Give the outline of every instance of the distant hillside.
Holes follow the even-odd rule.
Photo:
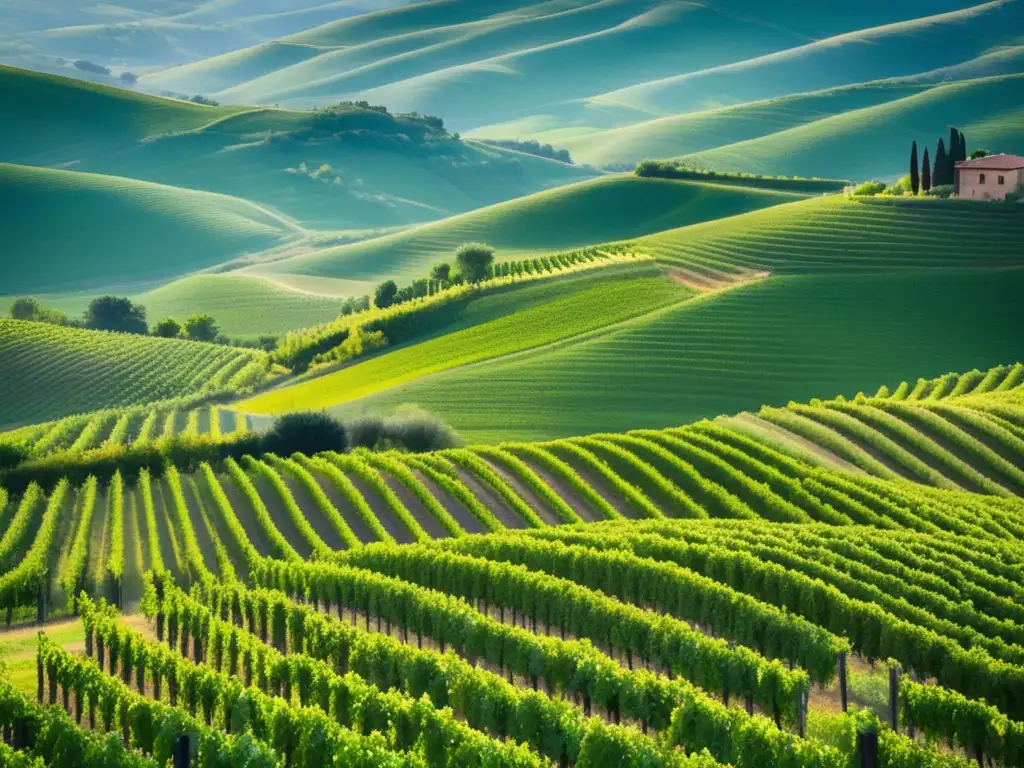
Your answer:
[[[68,79],[0,67],[0,100],[19,105],[20,120],[0,126],[0,161],[37,165],[66,165],[82,170],[237,196],[274,208],[311,228],[342,230],[388,227],[429,221],[596,175],[592,171],[521,153],[454,140],[437,122],[350,105],[316,113],[252,108],[206,107]],[[83,119],[68,120],[71,113]]]
[[[451,258],[456,248],[466,241],[484,241],[499,250],[502,259],[515,258],[514,254],[564,249],[612,240],[625,239],[802,199],[801,195],[752,187],[640,178],[630,175],[619,175],[551,190],[373,240],[310,253],[257,268],[261,272],[339,277],[371,283],[385,277],[421,277],[433,262]]]
[[[294,224],[277,214],[240,199],[109,176],[0,164],[0,208],[11,213],[0,231],[0,252],[4,252],[2,291],[7,294],[120,286],[174,276],[228,260],[250,250],[262,250],[299,233]]]
[[[205,89],[226,103],[276,104],[306,108],[344,98],[364,98],[396,108],[443,115],[452,127],[482,139],[536,139],[570,151],[576,161],[602,165],[631,164],[648,157],[669,157],[704,151],[759,138],[855,110],[894,102],[941,84],[1024,72],[1024,50],[1018,35],[1024,23],[1024,3],[1017,0],[868,1],[848,8],[797,2],[737,0],[712,4],[665,3],[658,0],[581,0],[555,4],[504,0],[486,3],[452,0],[444,3],[420,3],[344,19],[242,50],[149,75],[144,88]],[[942,132],[950,122],[1002,121],[1012,104],[980,98],[966,112],[956,104],[928,115],[930,132]],[[875,140],[887,153],[904,148],[920,129],[916,121],[883,119]],[[850,177],[846,167],[819,154],[809,175]],[[743,159],[725,151],[709,158],[733,170]],[[888,157],[885,153],[856,178],[882,174]],[[759,172],[790,173],[754,157]],[[839,153],[852,158],[860,146],[854,131],[852,152]],[[839,145],[848,132],[841,128],[834,138]],[[999,127],[986,124],[985,139]]]

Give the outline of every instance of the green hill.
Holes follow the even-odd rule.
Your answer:
[[[40,422],[76,413],[200,394],[219,394],[250,389],[262,379],[268,367],[267,357],[260,352],[193,342],[66,328],[48,324],[0,319],[0,367],[5,373],[0,379],[0,424]]]
[[[262,250],[298,234],[298,228],[286,219],[246,200],[102,175],[0,164],[0,207],[17,213],[0,232],[0,250],[11,256],[4,269],[3,291],[8,294],[53,291],[129,284],[171,277],[226,261],[245,252]]]
[[[515,258],[515,254],[564,249],[612,240],[624,239],[801,199],[801,195],[742,186],[637,178],[631,175],[618,175],[550,190],[388,236],[283,260],[258,268],[262,271],[347,278],[371,283],[385,277],[412,278],[422,276],[433,262],[451,257],[457,247],[466,241],[483,241],[498,249],[500,260]]]
[[[862,179],[875,178],[889,179],[902,175],[908,156],[906,145],[913,140],[934,150],[946,124],[961,125],[970,142],[969,150],[990,146],[994,152],[1024,153],[1024,135],[1019,130],[1024,112],[1014,104],[1014,95],[1024,88],[1024,73],[952,83],[872,106],[846,112],[775,133],[687,155],[687,159],[697,164],[723,170],[800,175],[815,173]],[[903,144],[889,141],[894,135],[905,139]]]
[[[0,161],[34,165],[63,165],[80,170],[241,197],[275,209],[309,227],[331,230],[363,230],[429,221],[596,175],[593,171],[511,151],[456,140],[435,123],[415,116],[393,115],[349,105],[318,113],[232,107],[206,107],[58,77],[0,67],[0,98],[19,105],[19,121],[0,127]],[[67,120],[69,113],[85,116],[77,121]]]
[[[850,200],[837,195],[788,204],[640,238],[632,243],[635,251],[654,256],[672,277],[707,292],[702,298],[632,320],[626,327],[576,343],[563,344],[402,383],[374,384],[365,397],[338,408],[346,415],[416,404],[438,413],[474,440],[533,439],[632,426],[662,427],[683,420],[784,402],[794,391],[802,400],[830,392],[854,392],[876,381],[992,365],[1023,354],[1013,318],[1019,313],[1014,296],[1024,281],[1024,212],[1017,207],[930,200]],[[349,383],[332,395],[339,404],[362,390],[356,365],[342,374]],[[381,355],[374,364],[386,369],[396,351]],[[287,410],[287,389],[270,399]],[[741,284],[769,273],[769,279]]]

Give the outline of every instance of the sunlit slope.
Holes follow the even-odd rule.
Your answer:
[[[451,258],[457,246],[468,241],[483,241],[497,249],[502,260],[515,253],[555,250],[639,236],[801,199],[801,195],[745,187],[639,178],[629,175],[619,175],[568,186],[522,198],[393,235],[277,262],[261,269],[272,272],[293,273],[373,281],[385,276],[420,277],[432,262]]]
[[[775,274],[796,274],[841,271],[883,271],[916,269],[1024,266],[1024,209],[1019,206],[992,206],[970,202],[893,198],[850,200],[837,195],[793,203],[735,217],[659,233],[638,241],[637,248],[679,268],[713,276],[752,270],[770,270]]]
[[[375,357],[312,380],[259,395],[238,406],[246,412],[273,414],[328,407],[353,400],[436,373],[584,335],[666,306],[686,301],[698,292],[668,279],[660,269],[651,265],[636,265],[565,279],[553,279],[545,285],[527,287],[502,296],[481,298],[471,314],[479,321],[466,327],[453,329],[441,336]],[[488,303],[507,311],[486,320]],[[547,299],[532,304],[531,297]]]
[[[864,179],[873,177],[892,178],[901,174],[908,163],[906,144],[913,140],[933,149],[945,125],[954,124],[967,132],[970,150],[988,146],[992,152],[1024,153],[1024,133],[1020,132],[1022,117],[1016,94],[1024,88],[1024,73],[952,83],[892,101],[838,115],[762,137],[687,155],[688,160],[717,169],[792,175],[814,173]],[[906,137],[902,143],[890,141],[893,136]]]
[[[210,107],[151,96],[126,90],[8,67],[0,65],[0,101],[16,111],[17,119],[0,120],[0,161],[40,164],[75,161],[158,135],[197,129],[223,117],[240,111],[240,107]]]
[[[207,313],[215,317],[221,331],[232,338],[253,338],[261,335],[280,334],[293,329],[313,326],[331,320],[339,314],[343,299],[299,290],[259,277],[242,274],[203,274],[183,278],[151,291],[134,296],[134,300],[144,305],[152,318],[171,316],[181,319],[194,312]]]
[[[699,418],[841,392],[851,396],[861,389],[874,389],[877,383],[939,374],[952,369],[986,368],[1024,355],[1024,339],[1019,332],[1020,296],[1024,286],[1024,269],[1005,270],[775,277],[667,310],[654,319],[592,340],[438,375],[351,404],[344,411],[387,410],[401,404],[417,403],[452,423],[468,440],[541,439],[642,427],[659,428]]]
[[[0,379],[0,424],[40,422],[84,412],[191,395],[220,393],[250,388],[261,379],[268,366],[266,356],[262,352],[188,341],[75,329],[48,324],[0,319],[0,367],[5,373]]]
[[[2,287],[4,294],[84,289],[93,286],[121,285],[173,276],[225,261],[251,250],[261,250],[295,234],[296,228],[287,219],[241,199],[101,175],[0,164],[0,207],[9,213],[0,234],[0,250],[5,254]]]

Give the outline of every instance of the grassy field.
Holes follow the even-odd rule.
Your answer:
[[[637,178],[631,175],[617,175],[555,189],[376,239],[287,259],[259,268],[270,273],[292,273],[373,281],[387,277],[414,278],[425,274],[431,264],[441,260],[450,260],[458,246],[469,241],[484,241],[496,249],[498,260],[514,259],[519,254],[534,254],[638,236],[798,200],[802,195],[729,185]]]
[[[0,368],[5,372],[0,381],[0,424],[38,422],[77,413],[189,395],[250,388],[262,379],[268,366],[264,353],[195,342],[64,328],[48,324],[0,319]]]
[[[6,265],[2,291],[10,294],[135,284],[174,276],[229,260],[250,251],[260,251],[299,235],[299,228],[288,219],[246,200],[102,175],[0,164],[0,206],[19,213],[0,233],[0,248],[12,257]]]
[[[657,428],[720,414],[841,392],[849,396],[878,382],[992,365],[1024,356],[1024,345],[1016,331],[1017,293],[1024,288],[1024,269],[1006,270],[777,277],[738,288],[701,302],[672,308],[643,323],[587,341],[444,374],[406,385],[348,407],[347,411],[388,409],[414,403],[445,418],[469,441],[545,439],[595,431],[644,427]]]
[[[549,280],[544,283],[477,299],[442,336],[374,357],[304,383],[271,391],[239,404],[240,410],[271,415],[296,410],[315,410],[353,400],[436,373],[576,337],[693,297],[697,291],[667,279],[659,268],[639,265],[627,268],[608,268],[584,276]]]

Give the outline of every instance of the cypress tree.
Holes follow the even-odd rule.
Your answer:
[[[960,144],[959,139],[959,133],[956,128],[951,127],[947,153],[946,173],[947,183],[953,183],[955,176],[955,165],[959,151]]]
[[[912,148],[910,166],[911,188],[915,196],[919,193],[920,185],[920,174],[917,143],[913,141]]]
[[[959,133],[960,143],[958,157],[958,161],[962,162],[967,160],[968,156],[967,149],[967,144],[965,135],[961,132]]]
[[[935,186],[949,185],[952,181],[947,179],[947,157],[944,140],[941,137],[938,141],[937,150],[934,163],[934,171],[932,175],[932,181]]]
[[[922,173],[921,182],[921,188],[926,193],[932,188],[932,178],[929,154],[929,150],[926,146],[924,150],[921,173]]]

